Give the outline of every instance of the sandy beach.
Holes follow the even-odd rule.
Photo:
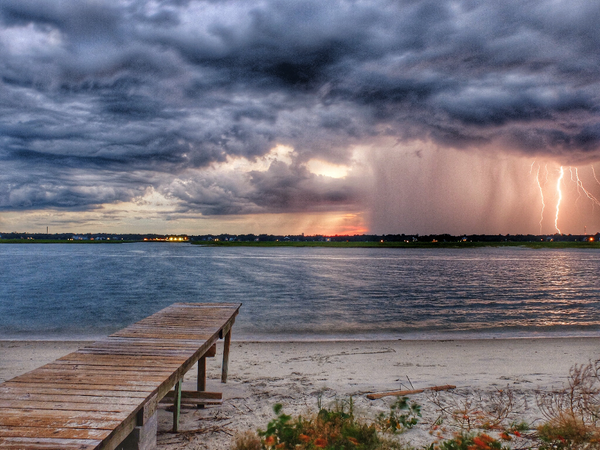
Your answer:
[[[161,410],[159,416],[159,449],[228,449],[236,433],[264,427],[273,416],[272,405],[282,403],[287,414],[309,414],[316,411],[319,397],[325,406],[352,396],[357,413],[373,418],[378,412],[389,410],[393,397],[368,401],[366,393],[411,388],[423,388],[437,385],[454,384],[458,389],[440,395],[450,402],[473,396],[490,394],[509,387],[515,396],[515,415],[534,422],[541,417],[535,405],[535,391],[559,386],[566,380],[571,366],[600,359],[600,338],[548,338],[544,339],[505,339],[483,340],[300,342],[232,342],[228,384],[220,384],[221,345],[216,358],[208,360],[208,391],[223,391],[224,404],[203,409],[183,409],[180,434],[170,433],[171,414]],[[86,342],[50,341],[0,341],[0,382],[34,369],[74,350]],[[431,402],[430,394],[422,393],[410,398],[423,406],[423,418],[417,427],[400,436],[401,440],[419,446],[432,441],[431,428],[439,413]],[[194,390],[197,373],[193,368],[185,377],[184,389]]]

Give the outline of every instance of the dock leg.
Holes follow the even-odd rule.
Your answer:
[[[225,336],[223,354],[222,374],[221,381],[222,383],[226,383],[227,379],[228,371],[228,365],[229,355],[231,340],[231,328]]]
[[[197,387],[197,391],[202,392],[206,391],[206,357],[204,356],[198,360],[198,370]],[[206,406],[203,404],[198,404],[198,409],[202,409]]]
[[[155,450],[157,447],[157,432],[158,416],[155,412],[146,422],[143,426],[136,426],[126,439],[116,447],[116,450]]]
[[[178,432],[179,421],[180,417],[181,400],[182,382],[184,380],[180,380],[175,384],[174,391],[175,389],[174,396],[174,400],[173,423],[173,432]]]

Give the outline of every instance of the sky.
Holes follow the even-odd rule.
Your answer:
[[[600,2],[572,0],[490,1],[369,0],[163,1],[1,0],[0,5],[0,231],[100,232],[325,234],[400,233],[509,234],[597,233],[600,227]]]

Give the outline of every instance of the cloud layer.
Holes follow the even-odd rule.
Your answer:
[[[513,153],[553,159],[562,163],[573,164],[600,160],[600,5],[585,1],[369,1],[151,1],[3,0],[0,11],[0,210],[55,208],[82,210],[141,197],[150,187],[177,202],[179,210],[211,215],[361,209],[365,204],[364,181],[352,176],[336,179],[311,173],[305,164],[314,159],[342,165],[352,164],[354,147],[392,141],[400,144],[421,141],[443,148]],[[241,159],[255,162],[269,154],[279,144],[294,148],[290,161],[274,159],[265,170],[233,171],[213,169]]]

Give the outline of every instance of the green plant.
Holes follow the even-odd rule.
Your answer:
[[[376,427],[372,424],[357,420],[354,416],[352,399],[345,401],[337,401],[331,409],[321,407],[317,415],[306,420],[300,416],[294,419],[290,416],[283,413],[281,404],[276,404],[273,409],[276,415],[275,419],[271,420],[264,431],[258,429],[258,436],[262,437],[261,444],[263,449],[314,450],[318,449],[335,450],[381,450],[402,449],[400,445],[379,438]],[[235,450],[254,450],[253,448],[235,447]]]
[[[265,443],[270,444],[274,444],[283,442],[290,445],[294,445],[301,442],[299,436],[303,427],[303,420],[300,415],[295,422],[290,423],[292,418],[282,412],[282,405],[278,403],[273,406],[273,410],[277,417],[269,422],[266,431],[258,430],[258,435],[265,438]]]
[[[465,433],[459,433],[461,434],[456,434],[454,438],[446,440],[437,444],[431,444],[427,450],[500,450],[504,449],[507,450],[510,448],[503,446],[501,442],[484,433],[473,434]]]
[[[421,406],[414,402],[409,402],[408,397],[397,398],[395,403],[390,406],[390,413],[380,413],[377,418],[377,423],[382,431],[396,433],[401,433],[415,426],[419,421],[418,417],[421,417]]]

